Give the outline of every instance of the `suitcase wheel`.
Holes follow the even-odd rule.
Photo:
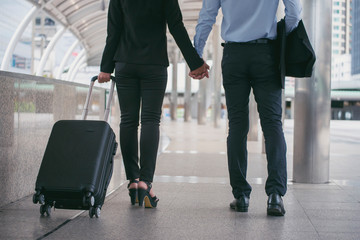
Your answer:
[[[83,198],[83,204],[84,206],[88,206],[90,207],[94,206],[95,202],[95,200],[94,196],[92,196],[91,192],[87,192]]]
[[[47,216],[50,216],[51,212],[51,206],[48,204],[44,204],[46,205],[41,205],[40,208],[40,212],[43,217],[46,213]]]
[[[95,215],[96,218],[99,218],[101,213],[101,207],[99,206],[95,207],[90,207],[89,212],[90,219],[91,217],[92,219]]]
[[[45,205],[45,196],[42,194],[40,194],[39,197],[39,203],[43,205],[44,203]]]
[[[43,194],[35,193],[33,196],[33,203],[35,204],[40,203],[42,205],[46,204],[45,203],[45,198]]]

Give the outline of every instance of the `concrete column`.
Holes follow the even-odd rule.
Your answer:
[[[266,154],[266,150],[265,141],[264,135],[262,133],[262,153],[265,154]]]
[[[254,96],[253,91],[252,89],[249,98],[249,131],[247,139],[250,141],[258,141],[258,128],[259,130],[258,124],[259,116],[257,110],[257,104]]]
[[[198,100],[198,124],[203,125],[206,123],[206,93],[207,83],[207,79],[202,79],[204,80],[201,80],[199,85]]]
[[[222,48],[220,44],[221,39],[220,34],[220,27],[217,23],[213,27],[212,40],[214,41],[212,42],[213,48],[213,76],[209,77],[214,79],[213,84],[214,84],[212,109],[214,125],[216,128],[220,127],[221,109],[221,93],[222,75],[221,66],[222,52]]]
[[[207,88],[208,80],[210,79],[204,78],[201,81],[200,79],[198,94],[198,123],[199,125],[203,125],[206,124],[207,101]],[[207,57],[207,50],[205,47],[203,59],[204,58],[206,61]]]
[[[170,112],[171,120],[176,120],[177,118],[177,98],[178,94],[177,89],[177,76],[178,54],[179,54],[177,49],[174,49],[173,53],[172,62],[173,65],[172,70],[172,89],[171,93]]]
[[[186,63],[185,72],[185,83],[184,102],[184,121],[187,122],[191,120],[191,77],[188,75],[190,71],[190,70]]]
[[[300,79],[296,79],[295,88],[294,141],[294,152],[293,179],[295,182],[308,183],[325,183],[329,181],[329,166],[330,124],[331,100],[330,95],[331,89],[330,85],[331,77],[331,57],[332,1],[314,0],[302,0],[303,10],[303,20],[317,57],[312,78]]]

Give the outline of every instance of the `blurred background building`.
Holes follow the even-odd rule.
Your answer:
[[[351,20],[352,18],[351,14],[352,4],[352,0],[333,0],[333,12],[332,45],[332,52],[333,56],[332,61],[332,82],[351,81],[351,58],[352,36],[352,24]]]
[[[352,30],[353,28],[352,41],[353,51],[351,52],[352,54],[352,70],[351,72],[354,77],[359,81],[360,81],[360,2],[355,0],[353,1],[352,2],[352,12],[351,10],[352,16]]]

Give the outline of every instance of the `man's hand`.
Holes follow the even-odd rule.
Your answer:
[[[189,75],[191,77],[194,79],[198,79],[199,80],[205,77],[209,78],[209,72],[208,74],[209,67],[205,62],[204,60],[204,64],[200,67],[190,72]]]
[[[98,76],[98,82],[101,83],[107,82],[110,81],[111,75],[110,73],[100,72]]]

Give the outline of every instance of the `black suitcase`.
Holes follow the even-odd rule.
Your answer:
[[[89,210],[89,215],[92,219],[94,215],[98,218],[100,216],[101,208],[104,202],[107,188],[111,178],[113,169],[113,158],[116,152],[117,146],[115,134],[107,122],[111,101],[113,95],[115,82],[113,80],[105,113],[105,121],[85,120],[93,86],[97,78],[93,76],[90,86],[83,113],[82,120],[61,120],[56,122],[53,127],[42,161],[37,178],[35,189],[36,193],[33,196],[33,203],[41,203],[40,210],[41,215],[47,214],[49,217],[52,207],[62,209],[74,209]]]

